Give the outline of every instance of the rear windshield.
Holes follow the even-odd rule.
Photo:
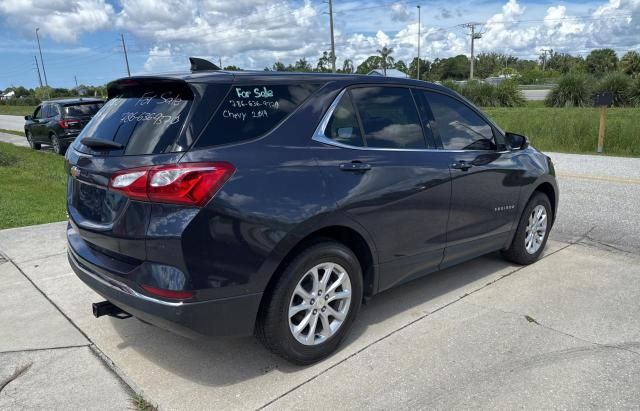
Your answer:
[[[64,115],[70,117],[76,117],[93,116],[103,107],[104,103],[101,102],[97,103],[86,103],[63,106]]]
[[[285,117],[297,109],[300,104],[319,88],[318,84],[276,85],[269,84],[265,85],[233,85],[203,135],[197,141],[194,147],[206,147],[234,143],[259,137],[266,134],[279,124]]]
[[[117,154],[131,155],[156,154],[174,151],[174,144],[178,138],[193,101],[193,93],[185,82],[165,81],[159,79],[151,81],[126,81],[110,86],[109,93],[110,98],[84,129],[79,139],[87,137],[109,140],[122,144],[125,148],[123,153]],[[92,152],[92,150],[78,143],[77,150],[87,152]]]

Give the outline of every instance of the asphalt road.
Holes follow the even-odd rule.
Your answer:
[[[0,129],[19,131],[23,131],[25,122],[24,117],[20,116],[10,115],[0,115]]]
[[[560,190],[560,201],[557,222],[552,233],[553,238],[565,240],[581,239],[604,247],[615,248],[640,254],[640,218],[638,212],[640,201],[640,159],[589,155],[580,155],[553,153],[548,153],[552,158],[556,167]]]

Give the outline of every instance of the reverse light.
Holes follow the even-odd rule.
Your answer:
[[[141,201],[146,201],[179,204],[201,207],[205,205],[231,176],[236,169],[230,164],[225,162],[216,162],[214,163],[184,163],[123,170],[113,174],[109,183],[110,190],[119,192],[133,199]]]
[[[177,291],[165,289],[154,287],[147,285],[142,285],[142,288],[149,293],[158,296],[165,298],[172,299],[187,299],[191,298],[196,294],[192,291]]]

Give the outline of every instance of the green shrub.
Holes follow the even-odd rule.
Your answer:
[[[459,84],[454,81],[450,80],[446,80],[442,82],[441,85],[450,89],[456,92],[461,94],[461,88]]]
[[[500,84],[496,86],[495,93],[495,97],[497,102],[499,106],[508,107],[517,107],[524,106],[526,102],[524,95],[520,89],[515,81],[511,80],[503,80]]]
[[[558,83],[549,93],[545,101],[545,105],[552,107],[584,107],[591,104],[591,88],[589,85],[589,78],[583,74],[575,73],[570,73],[561,77]]]
[[[629,105],[631,105],[636,107],[640,107],[640,77],[631,82],[628,93]]]
[[[496,91],[496,87],[489,84],[480,82],[476,80],[470,80],[461,90],[461,94],[476,105],[486,107],[497,106]]]
[[[629,96],[631,84],[631,78],[624,74],[619,72],[614,72],[606,75],[599,80],[594,90],[594,93],[610,92],[613,96],[613,105],[619,107],[629,105]]]

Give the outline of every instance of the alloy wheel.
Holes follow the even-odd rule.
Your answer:
[[[525,248],[528,254],[535,254],[541,247],[547,232],[547,213],[546,208],[542,205],[537,205],[531,212],[525,232]]]
[[[317,345],[325,341],[337,332],[346,319],[351,304],[352,290],[350,277],[346,270],[341,266],[335,263],[326,262],[316,265],[305,273],[296,286],[290,301],[288,315],[289,327],[292,334],[297,341],[305,345]]]

